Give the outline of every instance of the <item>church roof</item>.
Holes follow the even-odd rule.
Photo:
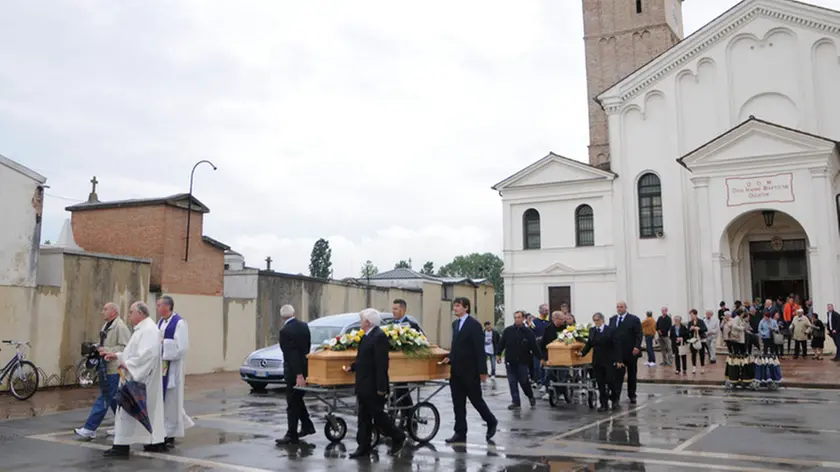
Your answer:
[[[706,143],[677,159],[678,163],[690,170],[689,166],[686,161],[690,160],[710,147],[727,140],[731,135],[742,132],[749,127],[759,127],[780,130],[814,140],[824,142],[831,145],[836,150],[840,150],[840,142],[830,138],[813,134],[797,129],[792,128],[750,116],[747,120],[727,131],[717,136]]]
[[[198,211],[202,213],[209,213],[209,208],[193,196],[187,193],[181,193],[165,197],[141,199],[133,199],[104,202],[86,202],[73,205],[66,207],[65,210],[70,212],[87,210],[117,208],[163,205],[167,205],[184,209],[190,208],[194,211]],[[187,204],[191,199],[191,205]]]
[[[505,188],[510,186],[538,170],[552,163],[557,163],[569,168],[576,169],[589,177],[589,179],[614,179],[618,175],[609,170],[600,168],[587,163],[575,160],[550,152],[549,154],[491,187],[494,190],[500,191]]]
[[[605,109],[618,107],[623,103],[637,95],[689,61],[726,38],[743,25],[758,17],[767,17],[777,22],[791,24],[825,33],[840,35],[840,11],[810,4],[795,0],[743,0],[666,51],[640,67],[602,92],[594,99]]]

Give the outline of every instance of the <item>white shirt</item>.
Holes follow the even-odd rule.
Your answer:
[[[706,325],[708,335],[713,336],[719,332],[720,328],[720,322],[718,318],[714,315],[710,318],[703,318]]]
[[[469,314],[464,314],[463,316],[459,318],[459,322],[457,331],[460,332],[460,331],[463,327],[463,325],[465,321],[469,316]]]

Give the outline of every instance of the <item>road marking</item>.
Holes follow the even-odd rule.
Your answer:
[[[158,459],[171,462],[175,462],[191,466],[198,466],[206,468],[218,468],[240,472],[271,472],[270,470],[206,460],[158,453],[152,453],[144,451],[131,451],[131,456],[138,456],[153,459]],[[39,435],[28,436],[27,438],[74,446],[82,447],[104,451],[110,449],[110,446],[85,441],[61,439],[55,436],[66,434],[65,432],[58,432]]]
[[[645,447],[627,446],[579,441],[557,440],[553,440],[554,443],[561,445],[595,448],[603,450],[612,450],[624,452],[644,453],[660,455],[670,455],[688,457],[697,457],[727,460],[735,460],[751,462],[772,463],[778,463],[799,466],[820,467],[827,468],[840,469],[840,462],[783,458],[745,455],[740,454],[722,453],[699,451],[678,451],[671,449],[664,449]],[[561,452],[557,455],[569,455],[565,452]]]
[[[582,426],[569,431],[560,435],[555,436],[550,439],[559,440],[573,435],[599,425],[613,420],[639,411],[652,405],[661,403],[677,395],[670,395],[650,402],[648,402],[636,407],[610,416]]]
[[[721,425],[716,423],[712,424],[699,433],[685,441],[672,450],[676,451],[682,451],[686,449],[704,437],[709,434]]]

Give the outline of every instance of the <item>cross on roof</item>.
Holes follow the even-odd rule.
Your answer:
[[[88,202],[90,203],[99,202],[98,197],[96,193],[96,185],[100,182],[96,179],[95,175],[91,180],[92,186],[92,190],[90,194],[89,193]]]
[[[90,182],[92,183],[92,193],[95,193],[96,191],[96,186],[99,182],[96,177],[94,175]]]
[[[265,260],[265,261],[267,264],[267,270],[271,270],[271,265],[272,259],[269,255]]]

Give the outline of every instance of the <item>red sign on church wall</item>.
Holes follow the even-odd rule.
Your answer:
[[[793,188],[793,174],[788,172],[776,174],[745,177],[731,177],[725,179],[727,195],[727,206],[732,207],[752,204],[771,203],[786,203],[795,202],[795,196]]]

